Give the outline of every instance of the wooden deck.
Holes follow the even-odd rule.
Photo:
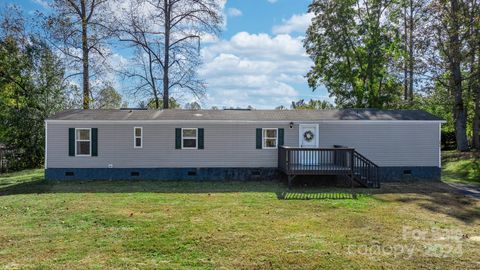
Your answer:
[[[353,187],[353,181],[356,181],[365,186],[369,186],[379,187],[378,166],[362,155],[358,153],[352,148],[303,148],[284,146],[280,146],[278,153],[278,168],[288,176],[289,187],[295,177],[301,175],[337,175],[350,177],[349,178]]]
[[[278,163],[279,169],[288,175],[310,175],[315,174],[326,175],[331,174],[335,175],[340,174],[353,174],[353,156],[354,148],[299,148],[284,146],[279,147],[279,156]]]
[[[351,173],[351,168],[344,166],[333,164],[318,164],[314,165],[298,164],[289,164],[289,173],[294,174],[320,174],[327,175],[331,174],[335,175],[340,174],[347,174]]]

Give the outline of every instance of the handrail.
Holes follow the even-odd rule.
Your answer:
[[[288,175],[309,175],[330,174],[353,175],[353,158],[354,148],[310,148],[290,147],[280,146],[278,153],[278,167]]]
[[[354,148],[346,147],[321,147],[323,148],[315,147],[296,147],[286,146],[282,145],[282,146],[277,147],[280,148],[292,150],[354,150]]]
[[[372,165],[376,167],[380,167],[373,162],[357,151],[355,151],[355,155],[357,155],[364,160]]]
[[[354,150],[354,178],[359,182],[368,187],[373,187],[378,188],[380,187],[379,170],[379,166],[361,154]]]
[[[278,146],[278,168],[289,176],[296,175],[345,175],[367,187],[380,187],[379,174],[379,166],[358,152],[353,148],[346,147],[320,148],[307,148],[284,146]]]

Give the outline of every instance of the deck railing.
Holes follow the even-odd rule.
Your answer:
[[[278,168],[288,175],[296,174],[297,175],[343,175],[353,175],[353,164],[354,148],[303,148],[284,146],[280,146],[278,152]]]
[[[367,158],[356,151],[352,148],[340,147],[342,148],[304,148],[284,146],[280,146],[278,150],[278,168],[290,177],[298,175],[345,175],[356,181],[366,187],[380,187],[379,167]]]
[[[380,182],[379,167],[374,163],[370,160],[356,151],[354,153],[354,178],[359,182],[368,187],[380,188]]]

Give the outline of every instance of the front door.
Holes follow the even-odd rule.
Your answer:
[[[317,148],[319,143],[318,132],[318,125],[314,124],[300,124],[299,129],[299,146],[302,148]],[[318,161],[317,152],[315,151],[310,151],[306,150],[301,152],[300,157],[300,163],[306,165],[316,165]]]
[[[301,124],[300,126],[299,139],[300,144],[299,146],[303,148],[314,148],[318,147],[318,125],[310,124]]]

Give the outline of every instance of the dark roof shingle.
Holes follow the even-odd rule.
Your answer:
[[[70,110],[58,113],[47,120],[106,120],[110,121],[123,120],[194,120],[259,121],[306,121],[329,120],[411,120],[434,121],[443,121],[442,119],[427,112],[422,110],[387,110],[365,109],[325,110],[182,110],[178,109],[162,110],[124,110],[115,109],[113,110]]]

